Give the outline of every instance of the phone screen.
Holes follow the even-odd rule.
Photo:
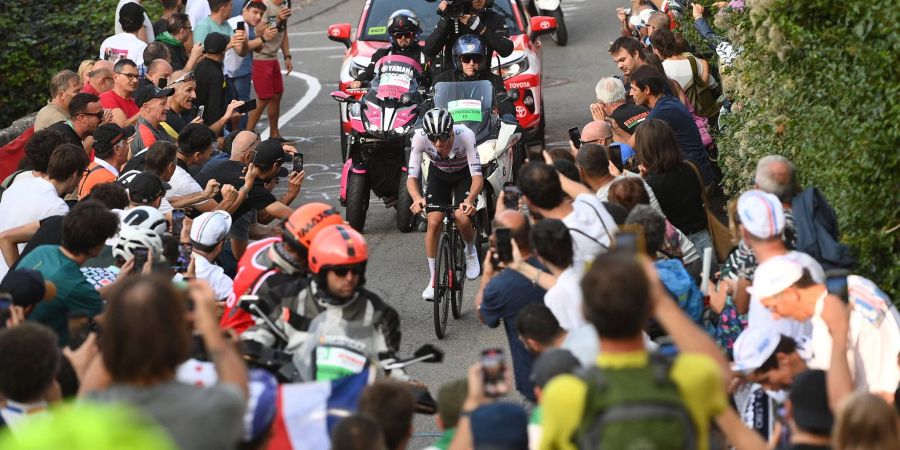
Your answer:
[[[192,248],[191,244],[179,244],[179,255],[176,264],[176,271],[182,273],[186,272],[190,263]]]
[[[239,21],[236,26],[237,30],[245,30],[245,24],[243,21]]]
[[[505,185],[503,189],[504,193],[504,206],[508,209],[519,209],[519,200],[521,192],[516,185],[510,184],[509,185]]]
[[[243,105],[236,108],[236,111],[241,114],[249,113],[251,111],[255,110],[257,106],[257,100],[255,99],[245,100]]]
[[[624,170],[624,165],[622,160],[621,145],[619,144],[610,144],[608,152],[608,158],[617,169],[621,172]]]
[[[304,158],[303,154],[299,152],[294,155],[292,163],[292,168],[294,172],[299,172],[303,171],[304,163]]]
[[[498,397],[507,394],[509,390],[504,378],[505,368],[505,363],[503,350],[499,348],[484,349],[481,354],[481,360],[484,392],[486,396],[493,397]]]
[[[277,16],[270,16],[268,19],[268,23],[270,27],[276,27],[277,23]]]
[[[172,235],[179,239],[183,229],[183,223],[185,216],[185,209],[173,209],[172,214]]]
[[[148,257],[149,250],[146,248],[137,248],[133,250],[134,269],[132,269],[134,273],[140,273],[147,261]]]
[[[165,77],[160,77],[158,81],[158,88],[162,89],[167,87],[168,83],[168,79]]]
[[[512,247],[512,241],[511,230],[508,228],[496,228],[495,231],[496,247],[499,260],[505,263],[511,262],[513,260]]]
[[[828,293],[836,296],[845,302],[849,302],[848,281],[847,277],[850,273],[845,270],[831,270],[826,273],[826,285]]]
[[[568,135],[570,140],[573,144],[576,149],[580,148],[582,143],[580,139],[580,132],[578,127],[573,127],[568,130]]]
[[[203,116],[205,111],[205,105],[200,105],[198,108],[198,112],[197,117],[203,120]]]

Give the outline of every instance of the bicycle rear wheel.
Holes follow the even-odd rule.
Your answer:
[[[465,244],[458,232],[454,240],[453,256],[454,280],[456,283],[451,291],[451,311],[454,319],[460,319],[461,311],[463,296],[463,291],[466,278],[465,269],[466,271],[466,263]]]
[[[452,260],[448,233],[441,233],[439,241],[435,272],[435,295],[433,303],[434,311],[433,315],[435,332],[438,339],[443,339],[445,334],[452,294],[451,293],[453,285],[453,268],[451,264]]]

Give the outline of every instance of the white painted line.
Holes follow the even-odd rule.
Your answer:
[[[279,123],[279,127],[283,127],[289,121],[300,113],[309,106],[321,90],[321,86],[318,79],[305,73],[295,72],[291,72],[289,76],[301,79],[308,85],[308,89],[301,99],[287,111],[280,116]],[[268,127],[260,134],[261,140],[267,140],[270,134],[270,127]]]
[[[317,31],[310,31],[296,32],[292,32],[288,33],[290,37],[291,36],[302,36],[317,35],[321,35],[325,38],[327,34],[327,30],[319,30]]]
[[[345,56],[344,54],[341,54],[337,55],[328,55],[327,58],[331,59],[335,59],[344,58]]]
[[[331,45],[333,46],[321,47],[312,47],[290,48],[290,52],[299,51],[343,51],[347,48],[340,45]]]

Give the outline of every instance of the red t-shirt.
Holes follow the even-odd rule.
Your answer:
[[[85,82],[83,85],[81,92],[83,93],[87,93],[95,95],[100,96],[100,95],[89,82]]]
[[[136,104],[133,98],[124,98],[118,95],[114,90],[111,90],[99,95],[101,104],[104,109],[111,109],[120,108],[125,114],[127,118],[130,118],[139,112],[139,108]]]

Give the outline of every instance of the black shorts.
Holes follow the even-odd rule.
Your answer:
[[[426,204],[443,205],[457,205],[461,203],[468,197],[472,181],[471,174],[467,168],[454,173],[449,173],[431,166],[428,171],[426,192],[425,193]]]

